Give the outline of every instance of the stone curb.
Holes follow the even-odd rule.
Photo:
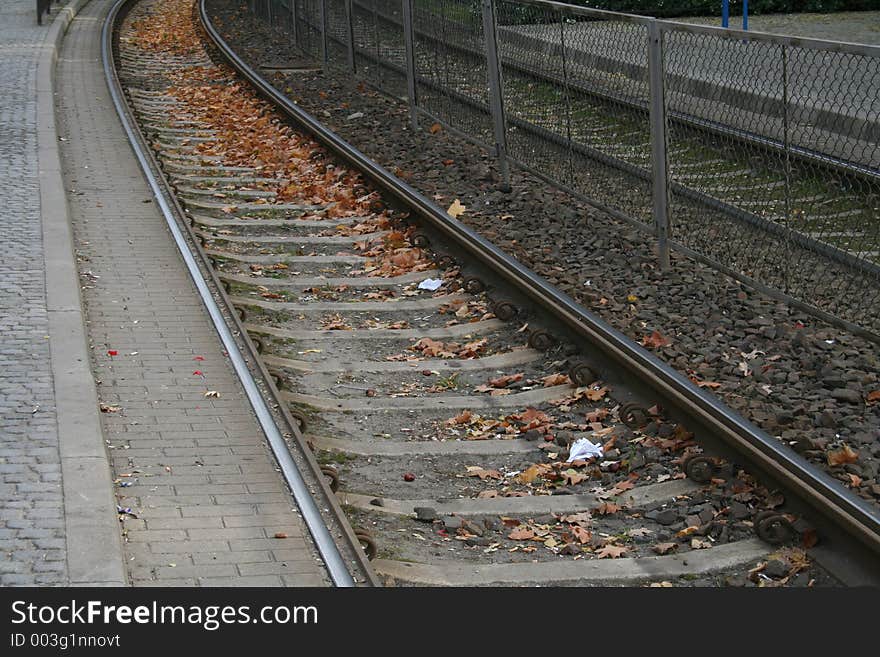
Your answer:
[[[110,466],[102,431],[97,395],[89,357],[71,225],[61,170],[58,135],[56,129],[54,99],[55,65],[60,45],[68,27],[78,13],[90,0],[72,0],[55,16],[42,47],[37,68],[37,127],[40,197],[52,375],[54,383],[62,474],[69,581],[71,586],[127,586]]]

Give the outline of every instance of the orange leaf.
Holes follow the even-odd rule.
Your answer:
[[[518,382],[524,378],[523,372],[511,375],[507,375],[496,378],[489,381],[489,385],[495,388],[505,388],[511,383]]]
[[[608,515],[616,513],[622,509],[622,507],[618,505],[609,502],[605,502],[595,509],[595,512],[600,515]]]
[[[575,538],[582,544],[589,543],[592,539],[592,533],[582,527],[576,525],[572,525],[570,529]]]
[[[542,378],[543,386],[547,387],[570,384],[572,383],[571,379],[566,374],[556,373]]]
[[[642,344],[647,347],[656,348],[667,346],[672,343],[658,331],[655,330],[649,335],[643,337]]]
[[[458,415],[454,417],[449,420],[447,420],[447,424],[466,424],[470,422],[473,416],[472,412],[469,410],[464,410]]]
[[[832,466],[853,463],[858,460],[858,451],[854,450],[845,444],[841,449],[829,452],[827,455],[827,463]]]
[[[535,537],[535,532],[531,529],[527,527],[522,526],[514,529],[508,536],[509,539],[514,540],[529,540]]]

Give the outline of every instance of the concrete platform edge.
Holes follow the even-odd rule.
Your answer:
[[[40,55],[37,72],[37,115],[40,197],[44,252],[51,363],[55,391],[64,498],[64,509],[70,586],[127,586],[109,460],[100,421],[98,399],[90,363],[71,225],[60,165],[59,141],[55,119],[55,65],[60,45],[68,27],[78,13],[91,0],[72,0],[56,16],[49,30]]]

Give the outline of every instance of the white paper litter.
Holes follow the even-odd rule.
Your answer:
[[[429,278],[424,280],[418,285],[418,289],[431,291],[435,291],[441,287],[443,283],[442,279],[433,279]]]
[[[566,462],[570,462],[581,459],[588,459],[592,457],[600,457],[603,453],[602,446],[593,443],[586,438],[582,438],[575,441],[571,446],[569,455]]]

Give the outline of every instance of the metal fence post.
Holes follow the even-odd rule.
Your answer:
[[[349,70],[353,73],[355,72],[355,48],[354,41],[353,18],[353,11],[352,0],[345,0],[346,39],[347,41],[347,62]]]
[[[407,91],[410,113],[410,120],[413,131],[419,131],[417,112],[415,51],[414,47],[413,0],[402,0],[402,14],[404,38],[407,85]]]
[[[786,228],[784,246],[784,283],[783,292],[790,294],[791,241],[792,229],[792,186],[791,148],[790,135],[790,113],[789,102],[790,98],[789,85],[789,49],[788,45],[781,45],[781,56],[783,83],[782,90],[783,112],[783,143],[785,160],[784,167],[785,178],[784,182],[785,186],[785,215],[784,224]]]
[[[510,170],[507,156],[506,121],[504,113],[501,72],[496,31],[496,23],[493,0],[481,0],[484,38],[487,61],[487,66],[490,110],[493,121],[496,146],[496,153],[501,173],[502,183],[501,187],[503,191],[510,191]]]
[[[297,5],[298,0],[289,0],[290,6],[292,29],[291,31],[294,43],[296,47],[302,49],[302,47],[299,38],[299,33]]]
[[[648,23],[648,54],[650,109],[650,126],[652,151],[652,171],[653,215],[657,240],[659,264],[662,270],[667,270],[670,266],[668,238],[668,204],[669,200],[667,130],[665,94],[664,84],[663,35],[659,25],[653,20]]]
[[[328,21],[327,0],[320,0],[319,7],[320,32],[321,40],[321,45],[320,47],[323,68],[327,69],[329,65]]]

